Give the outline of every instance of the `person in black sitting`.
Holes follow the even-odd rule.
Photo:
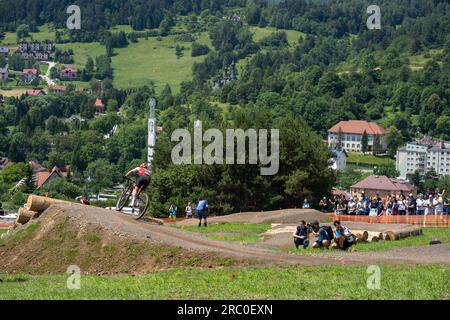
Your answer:
[[[307,248],[309,244],[308,237],[308,226],[307,228],[306,223],[303,219],[298,227],[297,225],[296,231],[293,233],[294,243],[298,250],[299,246],[303,246],[303,248]]]

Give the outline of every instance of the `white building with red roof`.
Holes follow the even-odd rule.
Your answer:
[[[365,131],[368,137],[368,151],[371,152],[377,135],[380,141],[380,147],[379,152],[384,153],[387,148],[384,137],[385,135],[385,131],[382,127],[375,123],[362,120],[351,120],[347,121],[341,121],[328,130],[328,145],[331,147],[336,147],[340,139],[342,149],[346,151],[361,152],[362,150],[362,138]]]
[[[76,80],[79,78],[78,69],[74,67],[66,67],[60,71],[60,79],[63,80]]]

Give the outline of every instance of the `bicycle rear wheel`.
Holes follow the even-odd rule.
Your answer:
[[[116,210],[119,211],[120,211],[125,207],[129,200],[132,194],[132,186],[130,185],[126,187],[125,187],[119,197],[116,206]]]

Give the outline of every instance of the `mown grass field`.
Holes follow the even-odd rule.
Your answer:
[[[300,36],[306,36],[306,34],[295,30],[289,30],[279,29],[272,27],[260,28],[262,27],[251,26],[250,29],[253,34],[253,40],[256,42],[260,41],[263,38],[273,33],[278,32],[284,31],[286,33],[288,41],[291,46],[295,45],[294,44],[299,42]]]
[[[66,285],[68,275],[35,276],[19,275],[1,275],[0,289],[0,299],[292,299],[296,300],[319,299],[450,299],[448,274],[450,270],[448,265],[411,266],[396,266],[386,265],[381,267],[381,276],[380,289],[368,289],[367,285],[369,274],[366,266],[300,267],[255,268],[191,269],[175,269],[146,275],[109,277],[91,276],[81,276],[80,290],[69,290]]]
[[[95,62],[95,57],[106,54],[106,50],[104,46],[97,42],[93,42],[91,43],[71,43],[57,44],[57,48],[63,50],[67,50],[72,49],[74,53],[74,65],[80,68],[84,68],[89,55]]]
[[[353,246],[350,250],[356,250],[360,252],[381,251],[405,247],[418,246],[422,246],[429,245],[429,242],[434,239],[439,239],[443,243],[450,243],[450,229],[446,228],[423,228],[423,235],[414,236],[399,240],[393,241],[384,241],[374,242],[360,243]],[[332,253],[336,250],[320,250],[309,248],[305,249],[301,248],[297,249],[293,247],[288,250],[288,252],[301,254],[306,253]]]
[[[263,236],[261,234],[268,230],[271,225],[266,223],[257,224],[245,223],[225,223],[221,224],[212,224],[207,227],[189,226],[184,226],[180,228],[187,231],[202,233],[208,238],[225,241],[236,242],[245,245],[259,242],[263,240]]]
[[[367,154],[348,152],[348,156],[347,163],[350,164],[359,164],[363,165],[380,166],[386,166],[391,165],[395,163],[392,159],[387,156],[375,156],[371,154]]]
[[[191,57],[191,48],[192,44],[189,42],[177,42],[174,36],[167,36],[158,41],[158,39],[153,37],[146,39],[140,38],[138,43],[131,43],[125,48],[119,48],[115,49],[115,54],[112,58],[112,64],[114,71],[114,85],[119,88],[125,88],[145,85],[153,81],[158,92],[162,90],[166,84],[170,85],[173,92],[178,92],[182,81],[186,81],[192,78],[192,67],[195,62],[201,62],[206,56],[196,57]],[[178,59],[175,53],[175,49],[177,44],[185,47],[182,58]]]

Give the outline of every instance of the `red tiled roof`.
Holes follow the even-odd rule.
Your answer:
[[[35,173],[38,172],[43,172],[48,170],[44,167],[38,162],[34,160],[30,160],[32,161],[29,161],[29,165]]]
[[[351,120],[347,121],[342,121],[335,125],[327,131],[334,133],[338,133],[340,128],[343,133],[363,134],[365,130],[367,134],[372,135],[381,135],[385,134],[385,130],[382,127],[375,123],[362,120]]]
[[[381,190],[386,191],[398,191],[411,192],[415,190],[415,186],[408,183],[404,182],[384,176],[380,176],[372,175],[355,184],[350,188],[359,189]]]
[[[26,95],[27,94],[31,96],[37,96],[42,93],[45,93],[41,90],[37,89],[27,89],[26,91]]]
[[[51,86],[50,85],[49,90],[58,91],[66,91],[67,87],[63,85],[53,85],[55,86]]]
[[[37,69],[33,69],[35,68],[31,69],[23,69],[23,74],[27,74],[31,72],[32,74],[36,76],[38,73]]]
[[[74,73],[78,72],[77,68],[73,67],[67,67],[63,69],[62,68],[61,73],[67,73],[71,72]]]

